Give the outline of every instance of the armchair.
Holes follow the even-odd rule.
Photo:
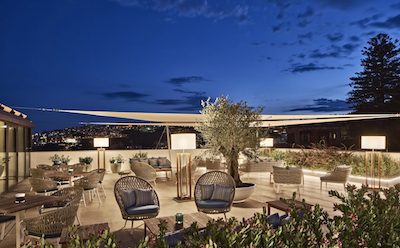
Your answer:
[[[322,183],[325,182],[326,184],[326,188],[328,182],[333,183],[340,183],[344,185],[345,188],[345,186],[351,173],[352,168],[349,166],[345,165],[341,165],[336,167],[335,168],[332,172],[327,173],[325,176],[320,177],[320,188],[322,191]]]
[[[157,177],[156,171],[152,166],[146,163],[133,161],[135,162],[130,163],[130,167],[131,169],[137,177],[139,177],[151,183],[155,183],[153,184],[156,185],[156,175]]]
[[[280,192],[280,186],[283,185],[294,185],[297,187],[297,191],[300,196],[300,186],[304,180],[303,179],[303,172],[301,168],[291,167],[287,167],[273,166],[273,170],[274,188],[277,194],[278,193]]]

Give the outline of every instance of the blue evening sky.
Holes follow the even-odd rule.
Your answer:
[[[244,1],[222,0],[20,0],[0,0],[0,102],[10,106],[122,111],[178,112],[190,113],[199,112],[200,100],[225,94],[234,100],[243,100],[254,106],[265,106],[264,112],[272,114],[325,113],[341,113],[350,111],[345,101],[349,89],[349,78],[360,69],[361,51],[370,37],[382,31],[395,38],[399,38],[400,18],[400,1],[344,0],[316,0],[300,1],[278,0],[252,0]],[[100,121],[105,119],[84,116],[42,112],[20,109],[31,117],[39,131],[78,125],[79,121]]]

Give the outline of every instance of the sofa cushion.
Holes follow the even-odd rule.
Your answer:
[[[200,199],[203,200],[210,200],[212,196],[214,189],[214,185],[212,184],[199,184],[200,189],[201,193],[201,195]]]
[[[133,206],[136,204],[136,194],[135,190],[122,190],[121,193],[122,202],[123,202],[125,208]]]
[[[209,208],[213,209],[214,208],[218,209],[221,208],[225,208],[229,207],[230,203],[226,201],[218,200],[201,200],[197,202],[197,203],[200,208]]]
[[[10,221],[15,220],[15,216],[1,215],[0,216],[0,223],[2,223]]]
[[[61,232],[51,233],[47,234],[32,232],[28,231],[28,235],[29,235],[42,238],[46,239],[57,238],[61,236]]]
[[[148,205],[154,205],[153,194],[153,190],[144,190],[138,189],[136,190],[135,191],[135,198],[136,202],[135,205],[136,207]]]
[[[157,213],[159,210],[159,206],[155,205],[147,205],[145,206],[132,206],[125,209],[126,212],[131,215],[137,215],[148,214]]]
[[[270,215],[267,217],[267,222],[272,225],[272,226],[274,229],[278,228],[281,222],[281,220],[278,213],[274,213],[276,214]]]
[[[159,157],[158,160],[158,166],[162,168],[169,168],[171,167],[171,163],[170,160],[169,160],[165,157]]]
[[[214,187],[214,189],[212,195],[210,199],[213,200],[218,200],[227,201],[227,202],[231,200],[231,194],[233,190],[233,188],[232,187],[215,184]]]
[[[156,158],[149,158],[147,162],[149,162],[147,163],[154,167],[157,167],[158,165],[158,159]]]

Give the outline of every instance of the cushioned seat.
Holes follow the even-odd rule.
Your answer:
[[[58,190],[58,188],[53,188],[55,189],[50,189],[37,191],[35,192],[39,193],[48,193],[53,192]]]
[[[32,232],[28,232],[28,236],[29,235],[37,237],[43,237],[45,239],[59,238],[61,235],[61,233],[57,233],[45,234]]]
[[[157,205],[146,205],[144,206],[132,206],[125,209],[128,214],[131,215],[137,215],[148,214],[157,213],[159,210],[159,206]]]
[[[230,203],[230,202],[219,200],[201,200],[197,202],[197,203],[200,208],[225,208],[229,207]]]
[[[15,216],[7,216],[1,215],[0,218],[0,223],[2,223],[14,220],[15,218]]]

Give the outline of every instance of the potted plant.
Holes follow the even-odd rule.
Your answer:
[[[92,161],[93,161],[93,158],[91,157],[79,157],[79,161],[80,163],[85,165],[86,167],[86,172],[90,166]]]
[[[260,113],[263,111],[261,107],[254,108],[247,105],[247,103],[242,101],[237,103],[232,102],[226,96],[221,96],[212,103],[210,99],[202,102],[203,108],[201,112],[203,116],[203,120],[196,129],[201,133],[207,145],[213,153],[223,155],[226,161],[229,174],[232,176],[236,184],[236,189],[234,202],[242,202],[251,195],[255,188],[255,184],[251,183],[243,183],[240,178],[238,169],[239,165],[238,159],[240,153],[246,154],[245,151],[249,149],[257,149],[259,142],[257,133],[257,129],[260,124]]]
[[[111,169],[112,173],[116,173],[120,172],[121,168],[121,164],[124,163],[125,160],[123,159],[122,155],[119,154],[117,157],[113,157],[109,160],[111,164]]]

